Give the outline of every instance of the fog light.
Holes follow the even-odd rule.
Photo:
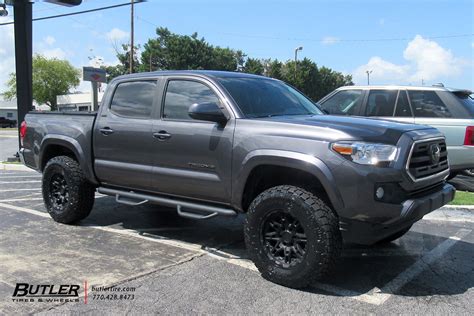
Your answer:
[[[376,196],[378,199],[382,199],[385,193],[383,188],[382,187],[378,187],[380,188],[377,188],[376,192]]]

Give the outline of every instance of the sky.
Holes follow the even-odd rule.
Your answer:
[[[166,27],[172,32],[184,35],[190,35],[195,32],[212,44],[241,50],[250,57],[286,60],[293,59],[295,47],[303,46],[303,50],[298,53],[298,58],[306,57],[316,62],[318,66],[325,66],[352,76],[355,84],[367,84],[366,70],[371,70],[370,84],[394,84],[429,85],[440,82],[447,86],[474,90],[474,0],[399,0],[395,1],[369,0],[291,0],[149,0],[135,5],[135,43],[141,45],[156,35],[155,31],[158,26]],[[33,22],[33,51],[45,56],[69,60],[75,67],[96,66],[102,61],[105,65],[117,64],[116,48],[130,40],[130,7],[124,7],[74,16]],[[8,74],[15,71],[13,26],[0,26],[0,93],[5,90]],[[36,0],[33,7],[33,17],[42,17],[129,2],[129,0],[83,0],[82,6],[74,7],[64,7]],[[9,16],[0,18],[0,23],[13,20],[13,9],[8,6]],[[88,92],[90,83],[82,82],[77,90]]]

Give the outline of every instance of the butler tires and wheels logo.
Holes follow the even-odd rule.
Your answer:
[[[14,290],[12,297],[13,302],[38,302],[53,303],[76,302],[80,302],[79,293],[82,286],[77,284],[39,284],[17,283]],[[87,283],[85,282],[83,286],[84,293],[87,293]],[[87,302],[87,294],[85,294],[84,301]]]

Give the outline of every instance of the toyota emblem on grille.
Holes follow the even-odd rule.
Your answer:
[[[437,144],[433,144],[431,145],[430,146],[430,155],[431,161],[433,164],[437,164],[439,162],[441,154],[441,149],[439,145]]]

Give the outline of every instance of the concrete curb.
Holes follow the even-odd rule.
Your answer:
[[[34,170],[29,168],[22,164],[8,164],[0,163],[0,170],[7,171],[34,171]]]
[[[474,211],[474,205],[446,205],[441,208],[454,209],[459,209],[470,210]]]

